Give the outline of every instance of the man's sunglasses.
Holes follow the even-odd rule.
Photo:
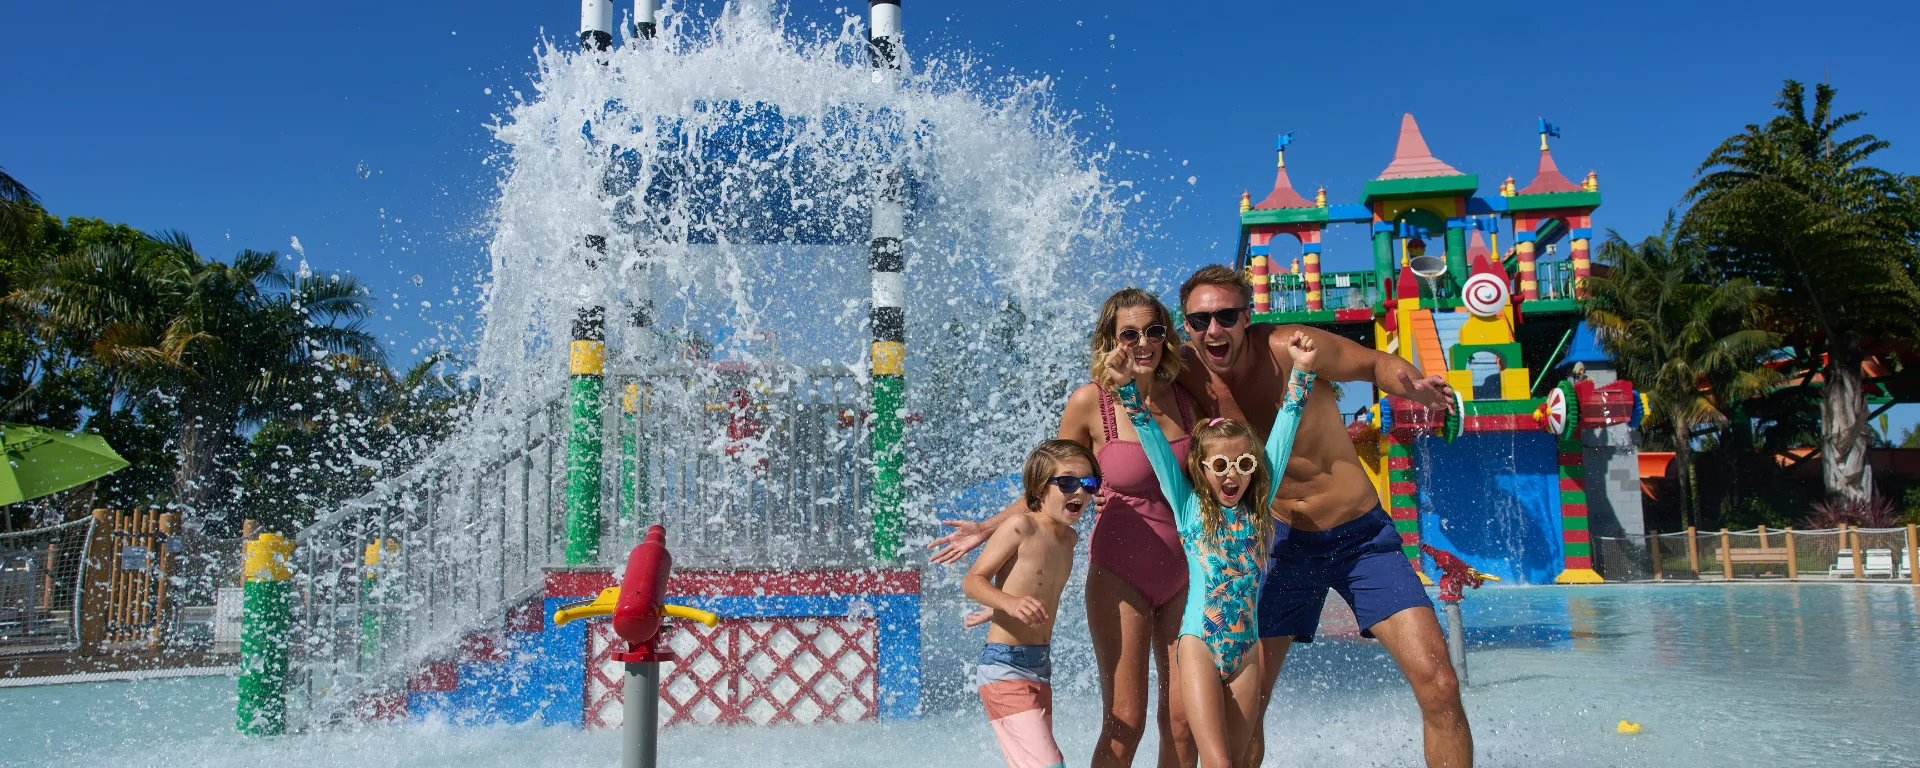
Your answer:
[[[1222,329],[1228,329],[1234,327],[1240,323],[1247,308],[1242,307],[1221,309],[1210,312],[1197,312],[1185,314],[1185,322],[1189,329],[1195,332],[1202,332],[1208,329],[1213,321],[1217,321]]]
[[[1235,458],[1231,459],[1223,455],[1215,455],[1208,458],[1203,462],[1203,466],[1212,474],[1218,476],[1224,476],[1231,470],[1236,470],[1243,475],[1252,475],[1258,467],[1258,460],[1252,453],[1244,453]]]
[[[1156,340],[1162,340],[1166,338],[1168,331],[1167,326],[1155,324],[1142,330],[1129,328],[1119,331],[1117,335],[1118,339],[1126,343],[1131,344],[1136,342],[1143,337]]]
[[[1101,480],[1098,476],[1092,477],[1056,476],[1047,480],[1047,484],[1059,489],[1064,495],[1071,495],[1078,491],[1083,490],[1090,494],[1097,493],[1101,486]]]

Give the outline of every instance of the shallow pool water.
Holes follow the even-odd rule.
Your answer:
[[[1742,585],[1503,588],[1473,594],[1467,603],[1472,683],[1465,693],[1482,766],[1920,766],[1920,625],[1913,588],[1881,585]],[[530,726],[468,728],[432,722],[260,740],[245,740],[232,733],[234,685],[229,677],[0,689],[0,762],[8,765],[139,766],[557,766],[618,765],[616,734]],[[1371,642],[1325,641],[1300,649],[1290,661],[1269,720],[1269,765],[1403,766],[1419,764],[1418,712],[1390,660]],[[984,717],[974,710],[936,712],[917,722],[771,729],[672,729],[662,737],[663,766],[992,766],[1001,764]],[[1097,691],[1061,691],[1056,728],[1070,764],[1084,764],[1097,728]],[[1622,719],[1644,724],[1638,736],[1613,732]],[[1137,764],[1151,764],[1151,735]]]

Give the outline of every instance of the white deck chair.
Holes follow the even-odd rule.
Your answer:
[[[1854,563],[1853,550],[1846,548],[1838,549],[1835,563],[1829,569],[1828,576],[1835,577],[1851,578],[1853,574]]]
[[[1891,549],[1867,549],[1863,570],[1863,575],[1867,577],[1881,576],[1890,579],[1894,577],[1894,561]]]
[[[1899,572],[1897,573],[1898,578],[1910,578],[1913,571],[1913,563],[1910,550],[1902,549],[1902,560]]]

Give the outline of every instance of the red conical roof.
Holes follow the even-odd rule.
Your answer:
[[[1459,171],[1434,157],[1428,148],[1413,117],[1404,113],[1394,159],[1376,180],[1383,180],[1455,175],[1462,175]]]
[[[1302,197],[1292,188],[1285,166],[1279,166],[1277,172],[1274,187],[1267,197],[1253,207],[1259,209],[1311,208],[1316,204]]]
[[[1466,255],[1470,261],[1478,257],[1491,257],[1491,252],[1486,243],[1484,232],[1474,228]]]
[[[1535,179],[1526,187],[1519,190],[1519,194],[1534,194],[1583,191],[1581,187],[1565,178],[1558,169],[1549,151],[1543,148],[1540,153],[1539,164]]]

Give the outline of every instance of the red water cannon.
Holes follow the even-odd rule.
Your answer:
[[[1499,578],[1478,571],[1453,554],[1436,548],[1423,542],[1420,546],[1422,552],[1433,559],[1443,573],[1439,583],[1440,591],[1439,599],[1448,602],[1457,602],[1462,599],[1464,590],[1468,588],[1478,589],[1487,581],[1500,582]]]
[[[610,654],[614,661],[643,663],[675,660],[671,650],[659,646],[665,617],[691,618],[710,627],[718,623],[716,614],[697,609],[665,603],[672,566],[672,556],[666,546],[666,533],[662,525],[651,526],[642,542],[630,552],[620,586],[605,589],[594,599],[564,605],[555,614],[556,625],[563,625],[575,619],[610,615],[612,627],[627,647]]]

